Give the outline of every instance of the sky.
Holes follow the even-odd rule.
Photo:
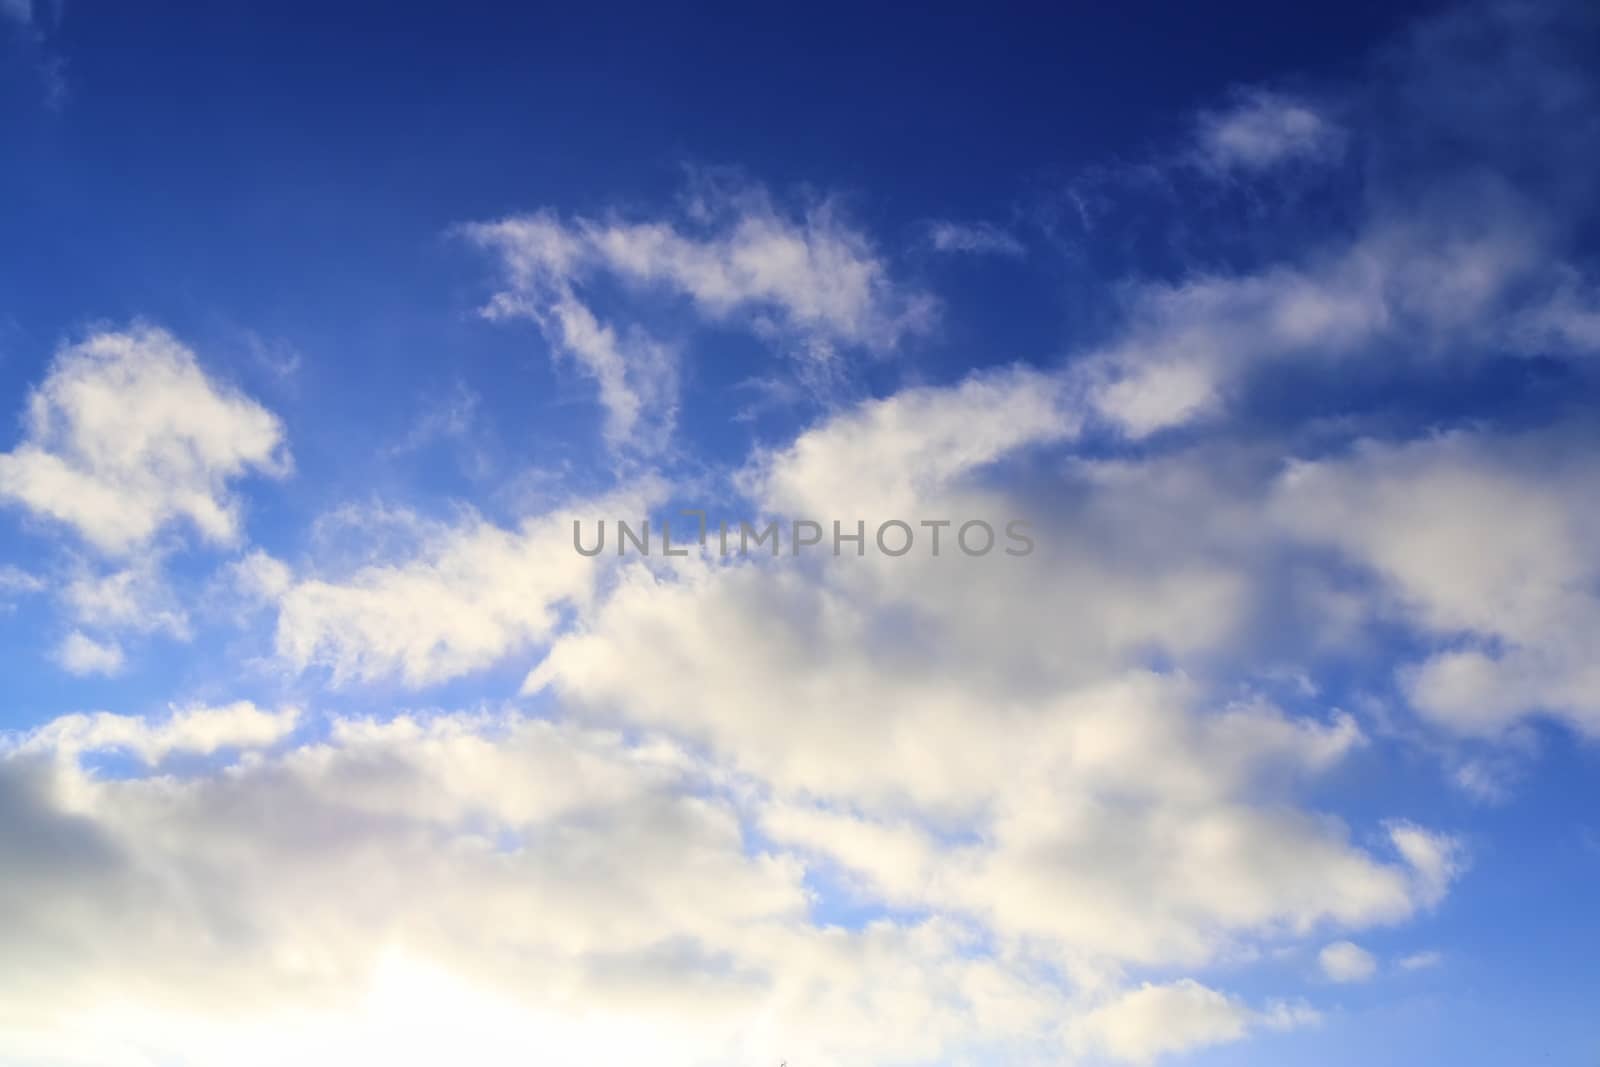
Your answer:
[[[914,1065],[1595,1065],[1600,867],[1600,420],[1600,13],[1582,2],[1059,6],[1058,10],[539,9],[528,5],[0,2],[0,1058],[5,1067],[384,1064],[910,1067]],[[649,554],[620,546],[619,522],[652,535]],[[772,524],[779,546],[719,547]]]

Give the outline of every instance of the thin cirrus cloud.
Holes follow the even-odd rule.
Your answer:
[[[965,223],[940,219],[927,225],[927,242],[934,250],[943,253],[982,255],[996,255],[1004,257],[1020,258],[1026,255],[1026,246],[1011,232],[992,223],[985,222]]]

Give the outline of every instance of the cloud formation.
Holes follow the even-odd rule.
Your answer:
[[[1406,789],[1340,805],[1380,756],[1426,754],[1481,797],[1504,790],[1500,763],[1537,721],[1600,733],[1594,429],[1585,413],[1544,398],[1520,426],[1370,403],[1360,387],[1404,377],[1418,406],[1504,363],[1581,384],[1594,346],[1595,279],[1561,235],[1584,211],[1486,147],[1443,103],[1433,69],[1460,61],[1425,33],[1410,42],[1401,100],[1247,91],[1198,120],[1206,196],[1292,183],[1348,159],[1366,176],[1341,224],[1262,258],[1223,253],[1126,280],[1107,328],[1061,358],[952,375],[926,366],[742,453],[630,480],[669,449],[685,356],[674,322],[737,330],[820,361],[890,352],[929,324],[934,299],[895,275],[893,257],[826,200],[788,211],[760,191],[711,189],[660,219],[534,211],[464,229],[503,269],[488,315],[529,320],[596,383],[614,463],[602,489],[505,514],[460,504],[441,520],[379,505],[337,508],[356,548],[338,557],[311,535],[244,552],[242,481],[288,470],[280,420],[202,370],[194,353],[154,327],[100,333],[62,350],[30,402],[23,442],[0,458],[0,491],[74,546],[51,582],[66,617],[53,655],[74,674],[116,674],[131,634],[191,635],[209,610],[166,589],[161,568],[182,532],[239,550],[214,582],[261,609],[226,636],[285,669],[267,680],[296,699],[183,701],[153,717],[127,706],[61,715],[0,740],[0,1057],[6,1063],[653,1063],[669,1065],[1123,1062],[1137,1064],[1318,1022],[1314,999],[1379,973],[1369,940],[1440,908],[1468,872],[1467,834]],[[737,519],[1028,524],[1038,550],[1023,557],[847,552],[839,558],[579,555],[571,521],[653,517],[708,494]],[[947,223],[926,235],[936,250],[1017,255],[1010,233]],[[483,392],[463,392],[387,455],[461,431]],[[1471,164],[1395,165],[1415,136],[1475,152]],[[1503,56],[1507,83],[1566,118],[1547,81]],[[0,594],[43,589],[31,567],[0,571]],[[1394,963],[1418,971],[1440,957],[1421,951]]]
[[[1256,88],[1240,94],[1229,108],[1202,113],[1198,124],[1196,153],[1200,164],[1218,175],[1234,171],[1257,172],[1295,162],[1325,163],[1339,155],[1345,144],[1345,132],[1312,103],[1284,94]]]
[[[282,562],[257,553],[242,561],[237,577],[245,591],[274,605],[276,654],[297,670],[327,668],[335,685],[394,678],[411,687],[425,686],[489,667],[509,654],[552,636],[566,611],[589,604],[609,560],[584,557],[573,549],[572,520],[644,514],[661,493],[660,485],[645,483],[594,499],[573,501],[549,513],[530,517],[509,531],[471,514],[457,525],[425,525],[414,554],[392,562],[370,562],[351,573],[328,577],[294,573]]]
[[[1599,574],[1590,551],[1597,525],[1595,474],[1569,428],[1529,435],[1462,432],[1398,445],[1361,441],[1347,457],[1297,464],[1284,474],[1275,508],[1285,523],[1307,539],[1333,545],[1381,580],[1394,608],[1435,639],[1438,649],[1403,672],[1403,684],[1414,706],[1431,720],[1462,734],[1493,736],[1529,714],[1554,714],[1588,735],[1600,731],[1600,682],[1586,644],[1600,623]]]
[[[1351,983],[1366,981],[1376,973],[1377,961],[1370,953],[1350,941],[1340,941],[1328,945],[1321,950],[1318,956],[1318,962],[1324,974],[1334,982]]]
[[[1314,1022],[1317,1016],[1304,1006],[1280,1004],[1267,1011],[1253,1011],[1239,1001],[1188,979],[1165,985],[1146,984],[1091,1012],[1074,1031],[1079,1046],[1090,1051],[1099,1051],[1121,1062],[1148,1064],[1164,1054],[1235,1041],[1257,1026],[1285,1029]]]
[[[68,525],[96,549],[110,556],[127,556],[149,543],[164,527],[183,521],[206,541],[230,545],[239,537],[239,507],[227,484],[253,471],[279,477],[290,469],[280,421],[260,405],[206,376],[193,353],[165,331],[146,326],[120,332],[100,332],[58,351],[48,376],[29,398],[23,441],[0,457],[0,495],[44,518]]]
[[[57,647],[55,654],[56,663],[64,670],[73,675],[115,675],[123,669],[125,661],[123,650],[116,642],[96,641],[80,631],[74,630],[65,637]]]
[[[576,361],[597,384],[606,415],[605,438],[616,449],[658,450],[668,438],[675,416],[679,356],[672,347],[637,324],[618,327],[600,316],[584,294],[587,286],[604,279],[685,299],[701,319],[714,324],[733,322],[811,353],[843,346],[880,353],[894,349],[904,335],[926,328],[935,308],[931,297],[893,281],[888,263],[865,235],[847,224],[833,204],[823,201],[798,214],[781,211],[763,189],[715,190],[695,200],[683,219],[637,222],[577,218],[567,221],[549,211],[464,226],[467,238],[499,256],[506,284],[483,310],[490,318],[530,318],[539,324],[552,348]]]

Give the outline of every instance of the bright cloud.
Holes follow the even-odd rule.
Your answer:
[[[44,752],[71,758],[83,752],[122,750],[132,754],[152,766],[174,751],[207,755],[226,747],[260,747],[280,741],[291,732],[300,714],[295,708],[266,712],[245,701],[222,707],[175,708],[165,721],[154,723],[139,717],[102,712],[91,715],[77,714],[59,718],[29,733],[16,747],[21,754]]]
[[[197,775],[105,779],[80,770],[69,757],[86,747],[127,746],[150,760],[163,752],[271,743],[294,718],[239,708],[180,713],[165,725],[112,716],[60,721],[41,729],[0,764],[11,832],[0,838],[8,875],[3,896],[20,921],[8,928],[0,982],[7,989],[0,1046],[9,1062],[26,1062],[40,1049],[81,1049],[101,1064],[137,1063],[145,1056],[267,1064],[289,1054],[320,1064],[378,1047],[416,1064],[450,1044],[489,1064],[646,1053],[666,1064],[737,1063],[788,1056],[866,1065],[885,1055],[924,1059],[952,1041],[1004,1042],[1046,1033],[1061,1001],[1008,966],[966,957],[963,933],[942,923],[882,924],[854,933],[807,926],[800,866],[780,855],[748,851],[730,804],[687,788],[691,764],[678,749],[509,716],[333,722],[329,739]],[[106,967],[60,955],[60,937],[106,945]]]
[[[282,562],[257,554],[243,562],[243,585],[274,603],[277,611],[276,650],[294,668],[326,667],[335,684],[395,677],[412,686],[427,685],[488,667],[507,654],[553,635],[564,609],[588,604],[606,562],[581,556],[573,548],[572,521],[643,514],[661,489],[642,487],[572,504],[556,512],[531,518],[510,531],[471,515],[459,526],[427,528],[415,556],[389,563],[371,563],[340,577],[294,576]]]
[[[1339,941],[1326,946],[1319,953],[1318,962],[1324,974],[1333,981],[1341,983],[1365,982],[1377,972],[1377,962],[1373,955],[1351,941]]]
[[[1436,721],[1466,734],[1493,734],[1529,714],[1556,714],[1588,733],[1600,728],[1600,684],[1584,642],[1600,620],[1596,565],[1588,548],[1597,529],[1594,473],[1557,433],[1518,438],[1461,433],[1400,445],[1360,442],[1349,457],[1296,465],[1284,476],[1278,508],[1284,522],[1308,538],[1333,544],[1381,577],[1399,609],[1445,646],[1405,673],[1404,682],[1418,708]]]
[[[123,650],[116,642],[97,641],[76,630],[67,635],[57,647],[55,655],[56,662],[65,670],[74,675],[115,675],[121,671],[125,662]]]
[[[238,503],[228,492],[228,482],[252,471],[281,476],[289,465],[280,420],[255,402],[209,379],[192,352],[165,331],[137,326],[130,331],[97,333],[58,352],[49,375],[28,401],[23,442],[0,457],[0,495],[38,515],[70,526],[94,547],[110,555],[127,555],[150,541],[163,528],[182,519],[207,541],[232,544],[239,535]]]
[[[1189,979],[1168,985],[1147,984],[1094,1011],[1083,1022],[1078,1031],[1080,1043],[1088,1049],[1101,1051],[1117,1060],[1139,1064],[1150,1063],[1164,1053],[1234,1041],[1245,1035],[1252,1022],[1252,1012],[1234,999]]]

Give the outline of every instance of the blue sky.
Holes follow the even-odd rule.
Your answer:
[[[351,1063],[1068,1064],[1595,1063],[1600,1035],[1584,1011],[1595,979],[1600,615],[1594,359],[1600,352],[1600,22],[1581,3],[1133,6],[1045,13],[514,11],[494,5],[152,5],[0,0],[0,406],[0,634],[9,697],[0,706],[0,1063],[41,1064]],[[784,555],[579,556],[571,524],[670,519],[681,507],[785,529]],[[1035,552],[931,555],[924,521],[1030,522]],[[793,520],[867,524],[864,555],[790,552]],[[870,548],[871,531],[897,519],[917,535],[904,557]]]

